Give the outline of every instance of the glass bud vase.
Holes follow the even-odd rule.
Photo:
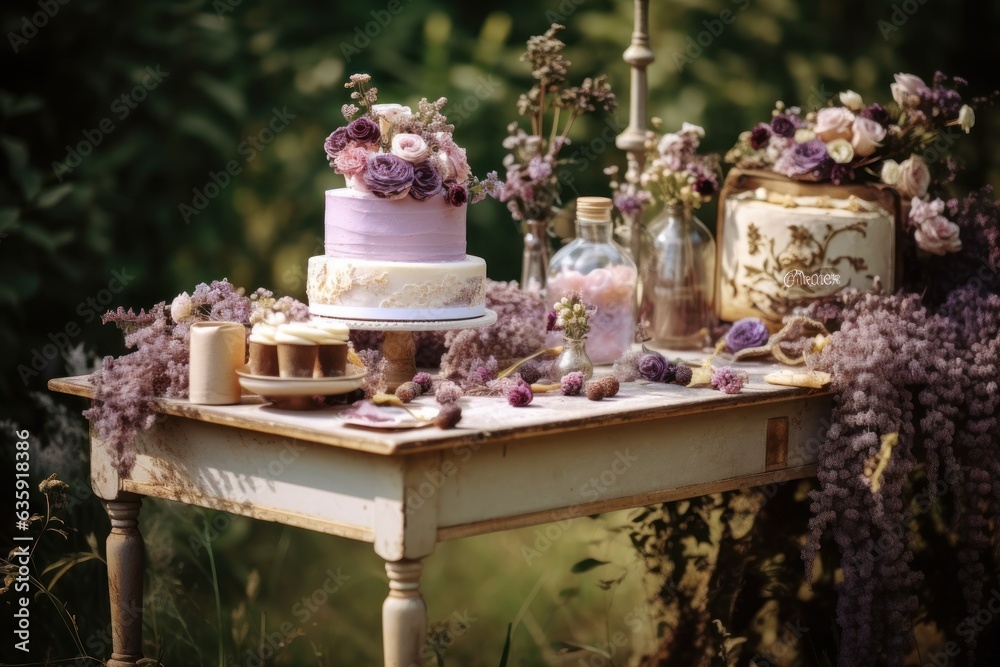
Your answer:
[[[554,254],[549,267],[547,293],[547,300],[549,307],[562,298],[578,292],[585,303],[594,308],[589,320],[590,332],[586,339],[586,352],[594,364],[611,364],[634,343],[635,316],[635,299],[637,279],[636,266],[627,252],[612,239],[611,200],[603,197],[582,197],[577,200],[576,238]],[[558,344],[550,339],[549,345]]]
[[[561,378],[570,373],[578,371],[583,373],[584,381],[593,378],[593,364],[586,351],[586,339],[573,339],[563,336],[562,350],[555,360],[555,375]]]
[[[643,263],[640,311],[640,319],[646,321],[654,344],[671,349],[695,349],[708,344],[714,313],[714,291],[716,248],[714,239],[704,224],[693,215],[690,207],[677,205],[666,207],[650,225],[651,247]]]
[[[545,292],[549,266],[550,250],[546,221],[528,220],[524,224],[524,244],[520,285],[522,289],[539,292]]]

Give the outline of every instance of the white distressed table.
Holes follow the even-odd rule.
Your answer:
[[[775,483],[815,474],[815,455],[831,403],[823,392],[764,385],[760,374],[771,367],[743,365],[752,370],[752,383],[737,395],[670,385],[624,384],[618,397],[597,402],[554,394],[538,395],[528,408],[512,408],[499,398],[464,398],[461,428],[446,431],[433,428],[393,432],[357,429],[341,424],[338,407],[312,412],[279,411],[248,395],[239,406],[198,406],[182,400],[158,400],[157,409],[165,417],[135,440],[136,464],[126,476],[115,471],[110,445],[94,435],[91,442],[91,476],[94,492],[106,502],[112,526],[107,545],[113,636],[111,667],[133,666],[141,657],[143,546],[137,522],[142,497],[160,498],[369,542],[385,561],[390,591],[383,605],[384,663],[389,667],[419,665],[426,624],[426,606],[420,590],[422,561],[442,541],[755,485]],[[86,376],[50,381],[51,390],[89,398],[94,394]]]

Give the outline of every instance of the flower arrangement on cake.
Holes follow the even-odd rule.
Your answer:
[[[957,132],[969,133],[975,123],[975,108],[994,98],[974,98],[966,102],[958,90],[968,84],[960,77],[948,77],[938,71],[929,85],[917,75],[899,73],[890,87],[893,103],[865,103],[859,93],[849,90],[839,93],[838,103],[808,112],[798,107],[777,103],[770,119],[741,134],[737,143],[726,155],[726,161],[745,169],[767,169],[796,180],[840,184],[859,182],[883,183],[896,189],[908,205],[907,231],[913,233],[918,247],[927,253],[938,255],[956,252],[961,248],[957,225],[944,216],[944,202],[935,195],[938,188],[953,179],[958,167],[945,153],[954,140],[952,135]]]
[[[614,203],[621,213],[626,216],[641,215],[649,205],[658,204],[666,206],[683,206],[698,209],[720,190],[721,176],[720,156],[716,154],[699,155],[698,151],[705,132],[702,127],[685,122],[678,132],[662,134],[658,131],[663,121],[655,117],[650,121],[655,129],[647,131],[645,144],[646,162],[640,177],[638,189],[618,179],[619,166],[612,166],[605,169],[605,174],[611,177],[610,186],[614,194]]]
[[[565,44],[555,36],[565,27],[554,22],[545,33],[528,38],[526,50],[520,60],[530,62],[536,83],[527,93],[520,95],[517,104],[519,115],[530,119],[531,133],[525,132],[515,121],[508,126],[508,135],[502,145],[510,152],[503,160],[507,177],[500,198],[507,206],[514,220],[548,221],[555,216],[561,203],[558,168],[568,162],[559,156],[562,149],[571,143],[568,135],[576,120],[582,115],[600,110],[610,114],[617,108],[617,102],[605,75],[584,79],[580,86],[566,86],[570,63],[562,54]],[[552,111],[551,127],[546,131],[546,116]]]
[[[453,138],[454,127],[441,112],[448,100],[443,97],[433,102],[422,98],[415,113],[410,107],[397,104],[378,104],[378,88],[370,86],[371,78],[369,74],[353,74],[345,85],[354,101],[341,107],[347,124],[334,130],[325,141],[324,148],[331,167],[339,174],[344,175],[349,187],[386,199],[401,199],[408,196],[419,201],[442,195],[449,204],[456,206],[480,201],[487,196],[498,196],[503,186],[494,170],[481,181],[471,171],[465,149],[457,145]]]

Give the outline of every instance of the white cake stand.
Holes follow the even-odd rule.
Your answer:
[[[494,324],[497,320],[497,313],[487,308],[484,315],[474,318],[450,320],[427,320],[423,321],[411,320],[375,320],[351,319],[323,316],[343,323],[351,329],[366,331],[380,331],[384,333],[382,353],[388,364],[386,374],[388,389],[393,392],[400,384],[411,380],[417,371],[415,361],[416,347],[413,332],[459,330],[484,327]]]

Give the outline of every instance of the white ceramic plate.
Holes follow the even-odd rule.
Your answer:
[[[349,373],[343,376],[320,378],[287,378],[253,375],[246,371],[236,371],[242,388],[252,393],[257,394],[281,407],[291,409],[302,409],[311,405],[311,396],[327,396],[347,394],[361,387],[365,372],[349,365]]]

